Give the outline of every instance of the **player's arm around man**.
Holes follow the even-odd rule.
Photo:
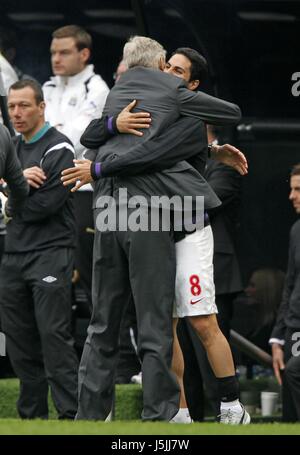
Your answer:
[[[138,145],[125,155],[117,157],[113,160],[100,163],[94,163],[89,160],[75,160],[76,168],[66,170],[62,173],[64,185],[77,184],[71,191],[75,191],[83,185],[99,178],[122,175],[128,176],[135,175],[145,172],[149,173],[162,171],[171,167],[182,160],[186,160],[195,155],[194,138],[198,128],[198,119],[183,117],[169,127],[167,134],[160,135],[151,139],[151,154],[144,142]],[[150,114],[145,112],[135,113],[130,110],[137,104],[135,100],[124,108],[116,118],[110,117],[95,120],[88,126],[80,141],[86,146],[101,146],[114,135],[119,133],[143,136],[142,130],[151,127],[151,119]],[[248,172],[247,160],[242,152],[229,144],[212,146],[211,153],[215,159],[236,169],[242,176]],[[175,144],[168,139],[175,131],[181,138],[180,144]],[[184,147],[181,146],[184,141]]]

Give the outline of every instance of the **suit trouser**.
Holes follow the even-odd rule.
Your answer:
[[[130,382],[131,376],[138,374],[141,370],[141,363],[137,355],[137,351],[136,347],[138,338],[135,306],[132,298],[131,297],[125,308],[121,324],[120,331],[119,359],[117,367],[117,382]]]
[[[93,191],[78,191],[74,193],[74,199],[75,215],[78,234],[77,239],[77,245],[75,251],[75,268],[78,270],[80,283],[85,292],[88,300],[88,306],[90,310],[92,306],[91,301],[92,266],[93,256],[93,234],[86,231],[87,228],[93,229],[94,225],[92,209],[92,205]]]
[[[297,332],[300,336],[300,329],[287,329],[285,338],[284,353],[285,368],[282,374],[282,419],[286,422],[291,422],[300,421],[300,349],[299,345],[295,353],[299,355],[293,355],[292,347],[296,342],[296,340],[292,340],[292,335]]]
[[[6,235],[0,235],[0,264],[1,262],[4,251],[5,237],[5,236]]]
[[[8,353],[14,370],[20,381],[20,393],[17,407],[21,418],[48,418],[48,384],[50,385],[51,393],[59,418],[74,418],[77,407],[77,381],[78,361],[71,335],[71,280],[73,264],[73,250],[66,248],[52,248],[37,252],[4,255],[0,272],[0,305],[2,329],[6,336]]]
[[[142,363],[143,385],[143,408],[142,419],[147,420],[169,420],[177,413],[179,404],[179,388],[175,377],[171,371],[172,347],[172,310],[174,298],[175,278],[175,250],[170,232],[101,232],[97,230],[95,235],[93,281],[93,311],[79,369],[79,398],[78,419],[104,420],[111,410],[115,376],[118,358],[119,331],[124,308],[132,292],[136,309],[138,333],[138,353]]]

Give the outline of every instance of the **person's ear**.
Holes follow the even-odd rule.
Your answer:
[[[188,88],[193,91],[197,89],[199,87],[200,83],[200,81],[198,80],[192,80],[194,81],[190,81],[188,84]]]
[[[88,48],[84,48],[80,51],[81,55],[81,58],[84,63],[85,63],[89,60],[90,56],[90,50]]]
[[[44,101],[43,101],[39,104],[40,116],[43,116],[44,114],[46,105]]]
[[[166,63],[165,60],[165,58],[161,57],[159,61],[159,69],[162,71],[164,71]]]

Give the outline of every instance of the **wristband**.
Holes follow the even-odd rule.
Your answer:
[[[110,134],[113,135],[115,134],[115,126],[114,117],[112,116],[107,118],[107,129]]]
[[[101,178],[101,163],[99,162],[92,162],[91,165],[90,169],[91,175],[93,179],[93,180],[97,180]]]

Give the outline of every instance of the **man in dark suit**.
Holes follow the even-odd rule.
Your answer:
[[[142,360],[144,399],[143,419],[148,420],[169,420],[176,414],[178,407],[178,388],[169,370],[172,352],[172,308],[174,296],[175,265],[174,248],[170,232],[96,232],[94,254],[94,272],[98,274],[94,282],[94,310],[82,359],[79,377],[79,404],[78,418],[105,418],[110,411],[113,376],[116,360],[118,337],[116,337],[121,317],[120,296],[129,292],[127,275],[129,270],[130,284],[136,305],[139,334],[139,353]],[[125,46],[124,56],[130,70],[123,75],[108,97],[105,113],[114,116],[132,99],[139,99],[139,109],[151,111],[153,127],[145,132],[142,143],[151,150],[151,160],[155,159],[155,142],[158,135],[168,128],[168,133],[173,141],[185,140],[185,155],[195,154],[195,145],[199,137],[199,120],[181,118],[174,128],[174,122],[182,115],[217,123],[233,123],[239,120],[239,111],[236,106],[201,93],[193,93],[177,78],[173,78],[152,68],[158,68],[165,58],[161,46],[147,38],[137,37]],[[114,179],[105,178],[114,158],[118,159],[130,154],[130,148],[138,143],[138,138],[131,135],[117,135],[98,151],[92,170],[96,183],[96,202],[99,195],[117,195],[118,190],[125,187],[130,195],[143,195],[149,200],[153,195],[186,196],[204,195],[206,208],[218,206],[219,202],[205,181],[195,169],[186,162],[179,162],[170,169],[152,174],[124,177],[121,173]],[[142,153],[137,145],[135,153]]]
[[[271,335],[270,342],[272,346],[273,367],[275,375],[279,384],[282,385],[282,415],[283,421],[288,422],[300,421],[300,344],[299,340],[300,336],[300,220],[298,219],[291,228],[290,235],[289,254],[288,265],[281,305],[278,313],[277,320]],[[296,164],[292,169],[290,181],[290,193],[289,198],[292,203],[297,214],[300,215],[300,164]]]

